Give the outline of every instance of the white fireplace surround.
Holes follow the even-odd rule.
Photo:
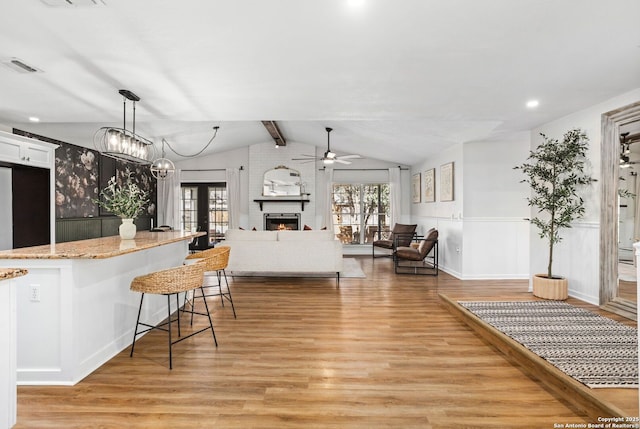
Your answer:
[[[299,223],[299,230],[304,225],[308,225],[314,229],[320,229],[316,224],[316,205],[322,203],[314,193],[316,186],[317,165],[313,162],[306,162],[292,161],[292,158],[297,158],[304,154],[316,154],[316,146],[293,142],[287,142],[287,145],[276,149],[272,143],[253,144],[249,148],[249,166],[248,170],[249,200],[249,220],[248,229],[255,228],[259,230],[265,229],[264,213],[296,213],[300,214]],[[300,171],[300,178],[305,190],[312,193],[308,196],[309,202],[304,202],[304,209],[301,211],[301,203],[292,201],[271,201],[263,206],[263,211],[254,200],[263,198],[262,194],[264,173],[280,165]]]

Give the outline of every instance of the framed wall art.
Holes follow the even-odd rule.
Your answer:
[[[420,203],[421,199],[421,173],[417,173],[412,176],[412,202],[415,203]]]
[[[435,168],[424,171],[424,202],[435,202]]]
[[[440,171],[441,175],[440,182],[440,201],[454,201],[454,163],[450,162],[441,166]]]

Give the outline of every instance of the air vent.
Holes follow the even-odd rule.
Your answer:
[[[11,69],[19,73],[39,73],[43,71],[32,66],[17,58],[11,58],[0,61],[5,65]]]
[[[100,6],[104,6],[107,4],[102,0],[40,0],[46,5],[52,7],[87,7]]]

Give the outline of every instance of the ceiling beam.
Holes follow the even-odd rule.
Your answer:
[[[277,121],[261,121],[262,123],[269,133],[277,146],[286,146],[286,141],[281,132],[276,122]]]

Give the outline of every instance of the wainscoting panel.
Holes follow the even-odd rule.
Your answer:
[[[117,235],[119,226],[122,222],[119,217],[110,216],[110,217],[83,218],[65,219],[56,219],[56,242],[58,243]],[[138,231],[149,230],[151,223],[151,217],[141,217],[134,220]]]
[[[529,279],[529,222],[521,218],[465,218],[463,230],[463,279]]]
[[[569,295],[598,306],[599,297],[599,222],[574,222],[572,227],[561,231],[562,241],[554,246],[553,274],[567,278],[569,285]],[[537,228],[532,228],[531,237],[531,269],[532,273],[546,272],[548,253],[547,242],[539,239]]]
[[[81,240],[87,239],[101,237],[101,220],[98,218],[83,218],[79,219],[56,219],[56,243]]]

